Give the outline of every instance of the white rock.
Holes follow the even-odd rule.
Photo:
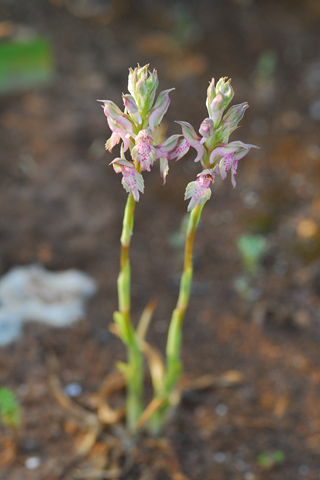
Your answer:
[[[9,343],[19,336],[22,322],[35,321],[58,327],[67,326],[81,319],[85,314],[85,301],[97,291],[96,282],[89,276],[77,270],[73,269],[62,272],[49,272],[39,265],[30,265],[32,266],[15,267],[0,279],[0,346]]]

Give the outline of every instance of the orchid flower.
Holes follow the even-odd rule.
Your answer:
[[[135,140],[136,144],[131,153],[132,157],[136,162],[140,164],[142,171],[150,171],[151,167],[156,159],[156,149],[152,146],[150,142],[153,142],[153,138],[149,130],[145,129],[140,131]]]
[[[209,180],[213,182],[213,173],[220,175],[222,180],[226,178],[228,171],[231,171],[231,180],[234,189],[236,185],[235,176],[237,171],[238,161],[246,155],[251,148],[259,148],[255,146],[238,141],[228,143],[230,134],[236,129],[248,106],[247,102],[231,107],[225,114],[224,111],[229,105],[234,95],[233,89],[231,85],[231,80],[226,77],[220,79],[216,85],[214,79],[210,82],[207,92],[206,104],[209,115],[200,125],[199,132],[202,138],[197,135],[193,127],[188,122],[178,122],[182,128],[182,132],[186,142],[184,148],[186,153],[191,146],[197,150],[198,154],[195,161],[200,161],[204,170],[200,176],[196,181],[189,184],[186,191],[186,198],[191,198],[188,208],[188,210],[193,210],[196,204],[200,205],[197,199],[200,194],[206,199],[210,198]],[[203,172],[207,172],[203,178]]]
[[[188,122],[180,121],[175,122],[179,124],[180,124],[182,128],[183,135],[187,143],[185,145],[185,152],[186,154],[190,147],[191,146],[196,150],[198,154],[195,160],[193,161],[197,162],[201,160],[203,156],[204,152],[204,148],[201,142],[200,138],[196,133],[193,127]]]
[[[189,183],[186,188],[185,195],[185,200],[190,199],[188,206],[188,211],[193,210],[197,205],[199,206],[205,203],[211,198],[211,193],[210,184],[214,182],[214,175],[211,169],[206,169],[197,175],[197,180]]]
[[[242,158],[249,152],[251,148],[260,148],[256,146],[249,144],[245,144],[240,141],[235,141],[228,144],[220,146],[214,149],[210,156],[210,162],[212,165],[217,157],[222,157],[219,162],[214,169],[217,174],[220,175],[222,180],[225,179],[228,171],[231,170],[231,180],[234,189],[236,185],[235,176],[237,172],[238,161]]]
[[[142,176],[136,169],[134,165],[130,162],[123,158],[117,158],[111,162],[110,165],[113,165],[114,170],[117,174],[121,172],[123,176],[122,180],[122,184],[127,193],[131,194],[136,202],[140,201],[139,200],[139,192],[144,193],[144,181]]]
[[[163,183],[166,184],[166,177],[168,173],[169,169],[169,161],[173,159],[179,160],[186,154],[189,149],[189,145],[182,135],[173,135],[159,145],[156,146],[156,152],[157,150],[156,158],[160,160],[160,172],[163,179]]]
[[[112,132],[112,134],[106,144],[106,149],[111,152],[114,146],[119,143],[120,139],[123,141],[124,147],[124,151],[128,150],[130,143],[130,138],[133,133],[133,123],[129,116],[122,112],[116,104],[111,101],[107,100],[98,100],[104,103],[104,113],[107,118],[108,124]]]

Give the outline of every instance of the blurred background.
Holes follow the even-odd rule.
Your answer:
[[[260,146],[239,163],[236,190],[232,190],[230,179],[215,183],[211,201],[206,205],[196,242],[194,290],[185,327],[184,368],[192,376],[238,368],[244,375],[246,385],[235,392],[211,393],[183,405],[174,428],[190,432],[180,459],[192,478],[210,479],[213,466],[218,479],[267,479],[318,478],[320,446],[319,386],[320,294],[320,2],[316,0],[209,0],[197,1],[135,0],[0,0],[0,275],[6,274],[13,266],[40,263],[50,270],[79,269],[91,275],[99,285],[99,292],[91,303],[86,320],[77,327],[61,331],[30,323],[17,343],[0,349],[0,382],[17,390],[19,399],[29,407],[24,436],[34,440],[34,447],[22,446],[19,468],[8,463],[8,479],[13,480],[23,467],[26,455],[41,452],[42,464],[30,479],[50,478],[50,456],[61,455],[57,448],[46,447],[55,437],[68,447],[70,440],[63,428],[54,432],[54,418],[48,419],[48,410],[56,409],[46,386],[45,352],[51,349],[59,353],[64,381],[79,381],[85,389],[94,388],[118,358],[124,355],[121,346],[106,330],[117,304],[116,293],[120,235],[125,196],[118,177],[108,165],[114,157],[103,149],[110,132],[97,99],[110,99],[122,107],[121,93],[127,93],[127,68],[148,63],[159,72],[160,90],[174,87],[165,125],[168,134],[181,133],[174,120],[190,121],[197,130],[207,114],[205,104],[207,86],[212,77],[230,76],[235,93],[233,104],[248,101],[250,107],[232,139]],[[170,313],[176,299],[183,249],[181,232],[186,206],[183,197],[186,184],[194,179],[199,170],[192,153],[171,167],[165,187],[156,166],[146,179],[147,187],[137,209],[132,247],[133,311],[136,319],[151,297],[160,299],[150,333],[150,341],[163,349]],[[282,451],[283,459],[264,468],[257,459],[260,453]],[[259,428],[238,418],[272,418]],[[38,415],[48,424],[48,433],[35,431]],[[226,415],[217,413],[219,404],[227,405]]]

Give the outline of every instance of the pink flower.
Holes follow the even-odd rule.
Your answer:
[[[182,128],[182,132],[184,137],[187,142],[187,143],[184,144],[184,150],[185,148],[184,155],[189,149],[191,145],[195,150],[196,150],[198,154],[195,160],[193,161],[197,162],[202,159],[204,152],[204,147],[201,143],[200,138],[196,133],[193,127],[188,122],[180,121],[175,122],[179,124],[180,124]]]
[[[136,202],[138,202],[140,196],[139,192],[144,193],[144,181],[142,176],[136,169],[133,163],[129,162],[123,158],[117,158],[111,162],[116,173],[120,173],[121,172],[123,176],[122,180],[122,184],[127,193],[131,194]]]
[[[210,83],[207,92],[207,97],[206,104],[209,116],[214,122],[216,128],[218,127],[221,121],[223,114],[224,110],[228,107],[234,95],[233,89],[231,85],[231,79],[228,80],[227,77],[221,77],[215,87],[214,82],[215,84],[214,78]]]
[[[156,150],[150,143],[153,139],[148,130],[141,130],[137,136],[135,140],[136,144],[131,153],[132,157],[135,161],[140,163],[142,171],[150,171],[151,167],[156,159]]]
[[[222,127],[222,142],[227,143],[232,132],[238,128],[238,125],[245,113],[245,112],[249,106],[247,102],[233,106],[227,111],[223,118]]]
[[[120,138],[123,142],[124,153],[129,147],[130,143],[130,138],[131,134],[120,126],[119,124],[115,122],[110,118],[107,119],[109,126],[113,133],[106,143],[105,146],[107,150],[111,152],[114,146],[120,142]]]
[[[220,146],[214,149],[210,156],[210,162],[212,165],[217,157],[221,157],[214,170],[220,176],[223,181],[226,177],[229,170],[231,170],[231,180],[234,189],[236,185],[235,176],[237,172],[238,162],[243,157],[248,153],[251,148],[260,148],[250,144],[245,144],[240,141],[235,141],[228,144]]]
[[[172,89],[168,89],[161,92],[160,93],[150,113],[149,120],[149,126],[152,132],[154,131],[155,127],[157,127],[161,122],[164,116],[167,111],[170,104],[170,102],[169,93],[175,89],[173,87]]]
[[[214,133],[214,122],[211,118],[207,118],[201,123],[200,127],[199,132],[202,136],[203,137],[200,142],[200,143],[204,143],[205,142],[207,138],[211,137]]]
[[[190,147],[189,143],[186,141],[182,135],[173,135],[159,145],[156,146],[156,158],[160,160],[160,172],[165,184],[169,168],[168,162],[173,159],[179,160],[186,154]]]
[[[126,151],[130,144],[130,137],[133,131],[133,124],[129,116],[125,114],[120,110],[118,106],[111,101],[107,100],[99,100],[104,104],[103,108],[110,128],[113,133],[109,139],[106,144],[106,147],[110,152],[114,146],[122,139],[124,146],[124,151]]]
[[[130,116],[135,123],[140,125],[142,123],[142,119],[137,105],[135,99],[130,95],[129,94],[125,95],[123,93],[122,97],[124,104],[125,107],[129,113]]]
[[[211,193],[210,184],[214,182],[214,176],[212,170],[208,169],[204,169],[201,173],[197,175],[197,180],[189,183],[186,188],[185,195],[185,200],[190,199],[188,206],[188,211],[193,210],[197,205],[199,206],[205,203],[211,198]]]

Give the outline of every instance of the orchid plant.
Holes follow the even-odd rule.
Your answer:
[[[110,100],[101,100],[105,115],[112,133],[106,144],[106,149],[111,152],[117,144],[121,144],[120,155],[111,162],[115,172],[122,174],[122,184],[128,195],[124,214],[121,241],[120,271],[117,282],[118,292],[118,309],[114,314],[114,320],[117,333],[127,348],[128,362],[118,364],[127,382],[127,399],[126,408],[127,424],[130,431],[134,433],[146,422],[154,435],[160,432],[172,403],[173,393],[182,371],[180,356],[183,320],[188,305],[193,272],[192,256],[195,233],[204,205],[211,197],[211,187],[217,175],[224,181],[230,171],[232,186],[236,186],[235,177],[239,161],[255,146],[238,141],[229,142],[230,135],[237,128],[248,106],[247,102],[228,108],[234,95],[230,80],[222,77],[215,86],[214,78],[209,84],[206,103],[208,115],[200,125],[199,136],[189,122],[179,121],[183,133],[170,136],[158,145],[157,141],[159,128],[170,103],[169,93],[174,89],[163,90],[156,98],[158,83],[157,71],[148,71],[149,64],[143,67],[133,69],[129,69],[128,88],[129,94],[123,94],[124,112]],[[168,332],[165,363],[160,359],[145,341],[146,332],[155,306],[150,304],[143,313],[136,329],[132,324],[130,311],[130,291],[131,277],[129,257],[130,242],[133,229],[135,207],[144,191],[144,179],[141,172],[149,172],[158,159],[164,184],[169,171],[170,159],[180,160],[189,150],[191,146],[198,152],[194,162],[200,162],[202,169],[195,180],[187,185],[184,199],[189,200],[188,207],[189,217],[186,238],[184,264],[177,304],[173,312]],[[148,359],[155,397],[145,410],[143,404],[143,356]]]

